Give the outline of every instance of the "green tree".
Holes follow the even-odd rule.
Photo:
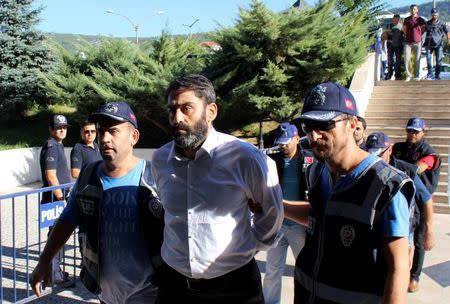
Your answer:
[[[313,8],[293,9],[283,13],[275,13],[266,8],[260,1],[254,0],[249,10],[240,9],[239,17],[234,27],[220,29],[213,37],[223,48],[211,56],[206,73],[215,83],[226,120],[239,118],[241,122],[262,121],[269,118],[279,121],[290,119],[296,115],[301,107],[301,100],[309,88],[318,83],[325,81],[333,81],[346,84],[356,69],[363,61],[367,55],[369,42],[367,35],[367,11],[363,9],[343,15],[338,14],[335,1],[321,2]]]
[[[58,57],[58,64],[56,69],[46,77],[44,87],[49,99],[52,103],[63,103],[75,105],[81,115],[85,117],[97,107],[100,102],[119,100],[127,101],[134,109],[140,109],[136,113],[140,121],[150,122],[164,131],[167,119],[165,96],[165,90],[171,80],[176,77],[188,73],[200,72],[204,67],[203,51],[194,40],[173,37],[164,31],[159,38],[138,48],[135,44],[125,40],[103,39],[99,46],[92,46],[87,43],[80,44],[77,53],[73,54],[60,47],[56,46]]]
[[[49,71],[52,60],[45,36],[33,28],[39,21],[39,14],[43,8],[31,9],[32,0],[0,0],[0,109],[6,109],[10,108],[23,109],[33,102],[42,100],[43,96],[39,88],[39,84],[41,80],[41,73]]]

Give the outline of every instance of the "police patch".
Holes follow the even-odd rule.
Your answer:
[[[310,100],[316,104],[319,105],[323,105],[325,104],[325,100],[326,98],[325,93],[327,89],[328,88],[320,85],[318,85],[312,90]]]
[[[345,225],[341,228],[340,233],[341,241],[344,246],[345,247],[349,247],[351,246],[353,241],[355,238],[355,231],[353,227],[349,225]]]
[[[148,207],[151,213],[157,218],[161,218],[163,213],[163,210],[162,205],[157,197],[152,196],[148,201]]]
[[[93,215],[94,211],[94,201],[90,200],[83,199],[79,199],[79,202],[81,206],[81,211],[85,214],[89,215]]]
[[[117,113],[118,109],[118,106],[112,103],[108,103],[105,107],[104,110],[109,113],[115,113],[113,114]]]

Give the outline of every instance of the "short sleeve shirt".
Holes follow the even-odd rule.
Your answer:
[[[397,192],[387,206],[386,209],[381,218],[381,228],[385,237],[405,237],[409,235],[409,217],[410,217],[408,201],[401,192]],[[375,161],[378,157],[374,155],[370,155],[362,161],[353,171],[346,175],[339,178],[336,182],[333,191],[344,188],[348,185],[355,181],[358,177],[369,165]],[[333,187],[330,183],[329,172],[326,165],[324,171],[321,177],[322,189],[323,189],[322,196],[324,200],[327,200]]]
[[[97,143],[94,142],[94,147],[89,146],[81,142],[76,144],[71,151],[71,169],[81,169],[90,163],[98,161],[102,159],[100,153]]]
[[[54,138],[49,138],[44,144],[41,150],[40,157],[40,161],[42,178],[44,186],[45,187],[49,185],[45,177],[45,170],[56,170],[58,180],[60,184],[70,183],[71,179],[69,171],[66,157],[64,151],[64,147],[62,143],[58,143]]]

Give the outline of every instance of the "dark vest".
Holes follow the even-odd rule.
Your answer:
[[[310,214],[305,246],[296,260],[295,281],[295,303],[381,303],[387,271],[382,250],[383,246],[383,238],[379,221],[387,205],[401,189],[409,203],[414,195],[414,187],[411,180],[402,172],[388,165],[380,159],[371,164],[354,183],[336,192],[332,192],[327,201],[323,201],[321,193],[320,177],[325,167],[324,163],[316,163],[308,169],[310,173],[310,181],[309,200],[311,205]]]
[[[307,200],[307,180],[306,176],[307,168],[314,162],[314,158],[312,152],[309,147],[309,144],[302,142],[297,146],[298,151],[299,163],[302,165],[298,167],[298,172],[299,184],[298,182],[300,196],[300,200]],[[284,155],[280,152],[273,154],[268,155],[275,161],[277,168],[278,175],[280,180],[280,184],[282,184],[283,175],[284,171]]]
[[[101,206],[103,190],[100,179],[97,174],[97,170],[102,161],[87,165],[81,172],[77,184],[76,200],[80,211],[80,236],[82,240],[82,267],[80,275],[81,280],[87,289],[95,294],[100,293],[99,280],[100,271],[99,264],[99,259],[102,255],[99,251],[99,239],[101,212]],[[147,243],[143,245],[148,248],[149,254],[152,258],[154,269],[158,267],[161,262],[160,253],[163,237],[163,210],[156,193],[151,188],[152,182],[150,162],[146,162],[139,186],[138,199],[139,209],[144,237]]]
[[[441,160],[439,156],[433,148],[424,139],[418,143],[414,144],[410,144],[405,142],[396,143],[393,147],[393,155],[397,158],[406,161],[406,162],[415,164],[417,160],[418,160],[428,155],[436,155],[438,158],[434,167],[434,168],[425,170],[422,174],[419,175],[422,181],[425,185],[428,191],[432,194],[435,192],[438,185],[441,165]]]

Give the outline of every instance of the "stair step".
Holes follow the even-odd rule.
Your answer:
[[[411,115],[408,117],[399,118],[397,117],[392,117],[374,116],[370,115],[370,111],[365,113],[366,120],[368,125],[381,125],[400,126],[404,127],[405,126],[408,119],[415,115]],[[449,119],[441,118],[432,119],[434,118],[429,118],[425,120],[429,127],[430,126],[439,125],[443,125],[450,126],[450,121]]]
[[[390,136],[402,136],[405,138],[406,134],[404,126],[389,126],[385,126],[378,124],[371,124],[370,126],[369,124],[367,129],[369,134],[373,132],[380,131],[380,130],[384,132]],[[450,136],[450,126],[445,127],[443,126],[429,126],[429,128],[426,133],[426,140],[430,137],[441,136]],[[405,126],[406,124],[406,120],[404,124]]]
[[[426,120],[431,119],[431,120],[440,119],[446,119],[450,124],[450,111],[447,109],[441,109],[438,111],[424,111],[417,106],[415,111],[409,111],[405,109],[400,108],[395,111],[388,111],[384,110],[380,111],[371,110],[365,113],[365,118],[378,117],[393,117],[402,120],[407,120],[414,116],[418,116]]]
[[[379,81],[375,82],[375,87],[409,87],[428,86],[426,87],[435,86],[443,86],[450,85],[450,80],[446,80],[424,81],[415,82],[415,81],[406,82],[403,80],[396,80],[394,81]]]
[[[434,208],[434,213],[445,214],[450,214],[450,205],[446,202],[440,203],[434,202],[433,206]]]
[[[446,104],[438,105],[426,104],[400,103],[396,104],[388,103],[381,103],[373,102],[367,106],[366,113],[371,112],[388,111],[393,112],[397,111],[400,106],[402,111],[417,112],[419,107],[425,109],[433,109],[427,112],[439,112],[442,110],[447,110],[448,106]],[[446,101],[447,103],[450,101]]]

